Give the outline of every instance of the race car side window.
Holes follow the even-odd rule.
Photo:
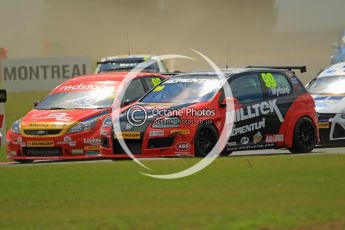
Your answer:
[[[125,92],[124,96],[122,100],[125,102],[133,102],[139,99],[145,94],[145,90],[143,85],[140,79],[138,77],[131,82]]]
[[[230,86],[232,91],[233,97],[237,98],[237,99],[241,104],[244,103],[249,103],[258,101],[263,100],[263,94],[261,84],[259,78],[257,74],[250,74],[248,75],[244,75],[237,78],[230,82]]]
[[[269,72],[265,73],[260,73],[260,77],[263,83],[264,89],[267,93],[269,97],[275,97],[287,95],[291,93],[292,92],[292,88],[290,83],[284,75],[279,73],[272,73]]]

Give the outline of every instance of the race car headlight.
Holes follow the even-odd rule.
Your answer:
[[[96,126],[98,120],[97,119],[93,119],[93,120],[81,122],[75,125],[68,130],[67,133],[73,133],[80,132],[88,130],[90,130],[95,127],[95,124]]]
[[[345,111],[340,114],[342,115],[340,115],[342,119],[345,119]]]
[[[18,134],[20,134],[20,125],[21,119],[20,119],[16,121],[12,124],[11,129],[12,132]]]
[[[179,127],[180,122],[180,118],[178,117],[166,117],[168,118],[160,119],[155,120],[152,126],[152,128],[175,128]]]
[[[112,120],[110,116],[105,119],[104,120],[102,126],[102,128],[108,128],[112,126]]]

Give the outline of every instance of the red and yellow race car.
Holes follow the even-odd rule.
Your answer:
[[[214,71],[181,74],[170,78],[154,88],[138,102],[124,108],[118,116],[109,116],[104,120],[101,131],[101,154],[106,157],[113,158],[129,157],[125,146],[136,157],[192,156],[206,156],[215,146],[224,127],[225,119],[227,100],[234,104],[234,122],[230,137],[221,153],[226,156],[233,151],[272,148],[288,148],[292,153],[311,152],[318,141],[317,116],[314,107],[313,99],[291,69],[287,67],[282,69],[274,68],[256,68],[248,68],[224,70],[225,82],[219,79]],[[222,85],[227,84],[231,87],[233,97],[226,98]],[[120,130],[115,130],[113,125],[117,118],[117,123]]]
[[[111,113],[113,103],[118,90],[128,73],[126,72],[97,74],[78,77],[69,80],[56,87],[43,101],[37,103],[35,108],[23,117],[15,122],[8,131],[6,137],[8,158],[18,162],[31,162],[34,160],[69,159],[81,159],[96,158],[100,157],[99,153],[100,143],[100,129],[104,118]],[[162,80],[167,76],[151,73],[135,73],[125,91],[121,103],[121,107],[134,102],[140,98]]]

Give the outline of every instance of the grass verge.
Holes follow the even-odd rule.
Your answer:
[[[219,158],[212,165],[201,172],[192,176],[177,180],[164,180],[152,179],[137,172],[148,172],[131,161],[61,164],[36,164],[20,166],[3,166],[0,171],[1,184],[0,189],[0,228],[23,229],[81,229],[92,229],[96,228],[109,229],[174,229],[178,228],[197,229],[290,229],[305,226],[333,226],[326,223],[332,222],[343,223],[345,206],[345,186],[344,182],[345,168],[345,155],[282,155],[280,156],[263,156]],[[144,161],[151,168],[153,173],[168,173],[183,169],[197,162],[200,159],[178,159],[174,160]]]

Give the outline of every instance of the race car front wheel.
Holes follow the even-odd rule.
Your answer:
[[[217,143],[219,137],[216,129],[213,125],[209,124],[206,124],[199,126],[195,136],[194,148],[195,152],[195,156],[200,157],[205,157],[213,148]]]
[[[317,142],[316,128],[313,122],[308,118],[304,117],[299,120],[296,124],[294,132],[293,143],[293,147],[289,149],[291,153],[307,153],[311,152],[314,148]]]

